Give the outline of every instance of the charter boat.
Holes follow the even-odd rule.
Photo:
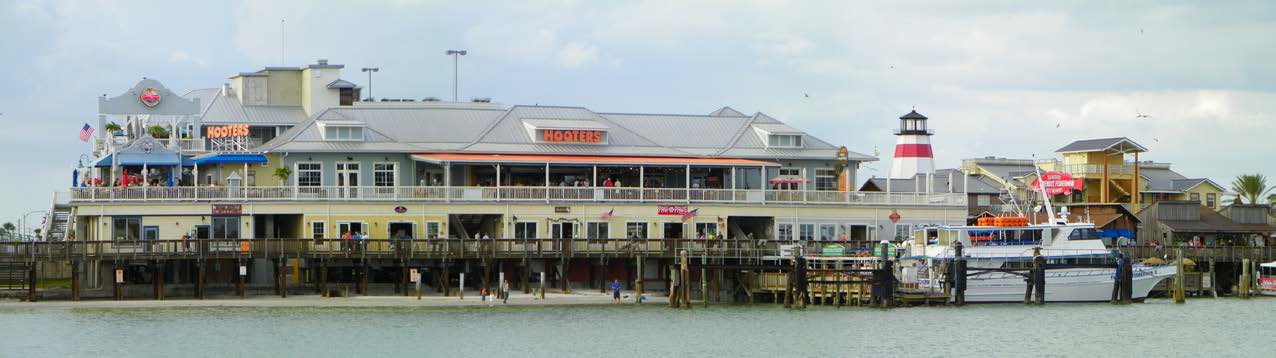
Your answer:
[[[1276,296],[1276,261],[1265,263],[1260,264],[1260,269],[1258,281],[1258,286],[1261,294],[1267,296]]]
[[[1117,263],[1117,252],[1105,248],[1093,224],[1056,222],[1052,224],[1029,225],[1023,218],[987,218],[997,220],[997,226],[946,226],[923,228],[916,231],[912,243],[905,243],[906,254],[901,266],[902,282],[916,282],[916,288],[932,292],[941,292],[945,284],[945,269],[956,257],[956,245],[960,242],[967,265],[965,302],[1023,302],[1026,286],[1025,276],[1019,273],[1002,271],[984,271],[980,269],[1009,269],[1030,267],[1032,258],[1038,253],[1050,264],[1066,266],[1091,266],[1087,268],[1063,268],[1046,270],[1045,301],[1056,302],[1108,301],[1112,296],[1116,268],[1093,267]],[[1132,299],[1143,300],[1157,283],[1176,274],[1176,265],[1153,266],[1132,263]]]

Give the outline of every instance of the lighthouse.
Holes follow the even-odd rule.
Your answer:
[[[914,110],[900,117],[900,126],[895,132],[897,139],[890,176],[893,179],[909,179],[918,174],[929,174],[934,172],[934,168],[932,148],[930,144],[930,137],[934,133],[926,127],[927,118]]]

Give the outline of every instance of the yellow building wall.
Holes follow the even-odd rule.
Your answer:
[[[269,105],[292,106],[300,106],[302,102],[301,93],[302,91],[301,70],[273,70],[268,72],[268,96],[267,101]]]
[[[158,227],[160,240],[177,240],[199,225],[211,225],[211,215],[158,216],[138,215],[118,215],[122,216],[142,216],[142,227],[153,226]],[[90,229],[87,238],[91,240],[107,241],[112,240],[114,216],[86,217],[90,225],[85,227]],[[240,216],[240,228],[241,236],[252,237],[253,221],[252,216]]]
[[[1206,205],[1208,194],[1214,194],[1215,196],[1214,205],[1210,208],[1214,210],[1219,210],[1222,205],[1221,200],[1222,202],[1223,191],[1209,184],[1201,184],[1184,192],[1181,200],[1190,200],[1192,193],[1199,194],[1199,201],[1202,205]]]

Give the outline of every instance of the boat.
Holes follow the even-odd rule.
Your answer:
[[[1066,267],[1045,270],[1044,300],[1051,302],[1076,302],[1107,301],[1113,298],[1119,251],[1106,249],[1093,223],[1067,223],[1065,214],[1057,218],[1051,207],[1048,195],[1042,195],[1047,221],[1043,223],[1029,223],[1025,215],[978,219],[976,226],[943,226],[924,228],[914,231],[911,242],[906,242],[906,260],[901,260],[901,282],[915,282],[918,289],[931,292],[943,292],[948,280],[944,276],[950,263],[958,258],[958,244],[967,268],[965,302],[1023,302],[1027,286],[1024,270],[1031,267],[1034,256],[1043,256],[1048,264]],[[1177,265],[1151,266],[1129,260],[1132,273],[1131,298],[1141,302],[1161,280],[1177,275]],[[1042,193],[1050,193],[1043,180],[1039,180],[1036,189]]]
[[[956,245],[960,242],[968,270],[965,297],[966,302],[1022,302],[1026,288],[1025,277],[1020,273],[1000,271],[984,271],[980,269],[1001,269],[1028,268],[1035,254],[1043,256],[1049,264],[1098,266],[1117,263],[1117,253],[1105,248],[1093,225],[1088,223],[1057,223],[1050,225],[995,226],[944,226],[919,229],[914,236],[914,243],[905,246],[907,252],[902,260],[901,282],[914,282],[919,289],[934,292],[942,291],[946,281],[943,275],[948,263],[956,258]],[[1089,268],[1046,269],[1045,300],[1051,302],[1075,302],[1106,301],[1111,300],[1116,268]],[[1174,265],[1150,266],[1132,261],[1132,300],[1143,300],[1157,283],[1176,274],[1178,268]]]
[[[1260,270],[1258,280],[1258,286],[1261,295],[1270,296],[1276,296],[1276,261],[1265,263],[1260,264]]]

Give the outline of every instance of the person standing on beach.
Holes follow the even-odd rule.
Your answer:
[[[613,297],[613,304],[617,304],[621,303],[621,297],[620,293],[621,287],[619,280],[614,278],[612,284],[611,282],[611,286]]]
[[[503,304],[507,304],[510,292],[510,286],[508,278],[501,283],[500,290],[501,297],[503,301]]]

